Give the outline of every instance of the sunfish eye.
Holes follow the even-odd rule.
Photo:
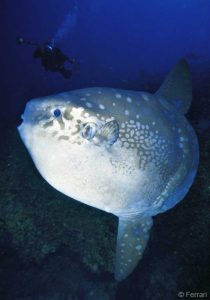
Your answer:
[[[82,135],[85,139],[90,140],[94,137],[97,131],[97,125],[95,123],[91,122],[90,123],[86,123],[83,128],[82,131]]]
[[[60,109],[55,109],[53,112],[53,113],[56,118],[60,117],[61,113]]]

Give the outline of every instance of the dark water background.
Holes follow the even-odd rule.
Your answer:
[[[209,240],[210,158],[210,0],[80,0],[76,1],[0,0],[0,126],[1,130],[0,169],[0,300],[13,300],[128,299],[162,299],[171,300],[178,299],[178,291],[207,292],[210,283],[209,258],[210,249]],[[158,88],[170,68],[183,56],[187,59],[192,70],[193,86],[193,104],[188,115],[199,136],[201,152],[201,165],[196,182],[187,198],[172,210],[155,218],[154,227],[144,258],[131,276],[118,285],[113,281],[112,273],[105,263],[112,260],[115,244],[117,220],[110,216],[73,202],[56,192],[40,178],[18,137],[14,127],[18,125],[26,102],[32,98],[83,87],[98,86],[108,86],[128,89],[154,91]],[[65,80],[60,74],[47,72],[42,69],[39,61],[32,59],[33,47],[16,45],[16,37],[20,35],[29,40],[40,43],[57,37],[57,44],[67,55],[75,57],[80,65],[80,70],[75,72],[71,80]],[[94,257],[84,263],[84,257],[90,253]],[[98,261],[99,267],[94,265],[94,261]],[[63,225],[70,223],[68,229]],[[105,248],[108,242],[110,249]],[[82,220],[85,224],[83,229]]]
[[[14,122],[18,120],[28,99],[61,91],[90,86],[110,86],[134,89],[138,89],[151,86],[158,87],[166,73],[181,57],[186,57],[189,61],[196,80],[196,73],[210,69],[210,2],[206,0],[132,0],[128,1],[124,0],[91,0],[65,1],[55,0],[40,1],[30,0],[8,1],[2,0],[0,6],[1,25],[0,29],[1,43],[0,53],[1,77],[0,93],[1,105],[0,116],[2,120]],[[66,34],[57,42],[66,54],[74,56],[80,63],[80,70],[71,81],[66,81],[58,74],[45,73],[40,66],[40,62],[32,58],[33,49],[29,46],[20,47],[16,42],[16,37],[20,35],[27,39],[40,43],[52,39],[61,28],[67,16],[73,12],[77,4],[76,22],[72,25],[68,22],[70,29],[66,28]]]

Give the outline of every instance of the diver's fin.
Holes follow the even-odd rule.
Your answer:
[[[178,110],[184,114],[187,113],[191,104],[192,98],[192,91],[191,76],[188,64],[186,60],[182,59],[175,66],[170,72],[158,91],[154,94],[160,98],[163,98],[176,106]]]
[[[149,238],[149,230],[151,227],[153,222],[151,217],[147,216],[147,217],[140,215],[134,216],[120,216],[119,219],[118,229],[117,244],[116,252],[115,275],[115,279],[119,281],[124,279],[131,273],[138,263],[142,256],[148,240]]]

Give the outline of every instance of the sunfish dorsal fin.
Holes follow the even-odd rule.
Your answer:
[[[159,98],[163,98],[176,106],[177,109],[185,115],[188,111],[191,104],[192,98],[192,89],[191,76],[188,64],[186,60],[182,59],[175,66],[170,72],[158,91],[157,91],[155,95]]]
[[[116,255],[115,272],[115,276],[116,280],[120,281],[127,277],[131,273],[138,263],[142,256],[148,240],[149,238],[149,230],[151,227],[153,222],[151,217],[147,217],[140,215],[133,216],[120,216],[119,219],[118,229],[117,244]]]

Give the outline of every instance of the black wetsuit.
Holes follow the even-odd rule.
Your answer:
[[[38,46],[34,52],[33,57],[36,58],[41,58],[41,63],[44,68],[48,71],[59,72],[67,79],[71,77],[72,73],[71,70],[65,69],[64,63],[67,61],[71,63],[73,63],[73,59],[72,62],[67,56],[62,53],[60,49],[56,47],[51,47],[53,48],[49,51],[47,48],[39,46]]]

